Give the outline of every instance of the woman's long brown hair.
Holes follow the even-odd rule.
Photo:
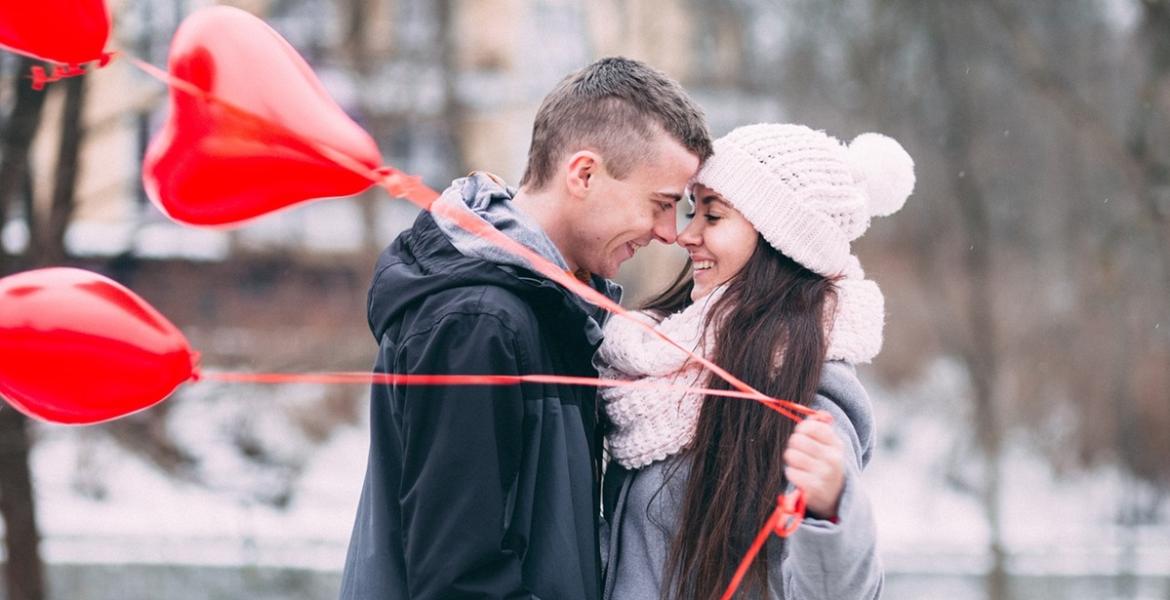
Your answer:
[[[695,439],[680,458],[691,465],[666,566],[668,582],[663,588],[664,598],[706,600],[719,598],[756,533],[774,509],[776,498],[786,487],[781,456],[795,423],[754,402],[709,397],[702,404]],[[709,312],[704,328],[715,327],[714,344],[707,357],[764,394],[808,406],[815,396],[827,350],[826,311],[831,310],[836,293],[831,280],[809,270],[772,248],[761,236],[753,255]],[[661,318],[691,304],[689,265],[669,289],[646,303],[643,309]],[[748,597],[763,597],[768,593],[766,545],[739,589]],[[728,383],[713,375],[707,384],[713,389],[729,389]]]

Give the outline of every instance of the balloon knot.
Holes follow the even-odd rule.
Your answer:
[[[47,84],[59,81],[63,79],[85,75],[87,71],[80,64],[55,64],[51,66],[51,71],[47,71],[43,66],[31,66],[32,89],[39,91],[44,90]],[[106,66],[113,57],[113,53],[105,53],[99,60],[99,68]]]
[[[40,91],[44,90],[47,83],[51,81],[44,68],[40,66],[34,66],[31,68],[32,88],[33,90]]]

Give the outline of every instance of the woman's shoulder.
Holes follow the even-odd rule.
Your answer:
[[[857,375],[856,367],[852,364],[842,361],[826,361],[823,366],[818,388],[818,394],[839,402],[869,404],[868,395]]]
[[[863,467],[868,461],[874,445],[874,426],[873,409],[869,396],[857,375],[855,366],[842,361],[829,361],[824,364],[818,388],[817,395],[813,401],[811,408],[829,413],[834,418],[834,425],[847,439],[855,444],[854,448]]]

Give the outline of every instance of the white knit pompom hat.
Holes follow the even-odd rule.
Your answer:
[[[757,124],[737,128],[714,142],[714,152],[696,176],[696,181],[716,191],[750,221],[774,248],[811,270],[825,276],[839,278],[836,316],[830,337],[829,357],[856,363],[868,362],[880,351],[884,318],[883,297],[875,282],[866,279],[857,258],[851,254],[850,243],[866,232],[872,216],[886,216],[899,210],[913,190],[915,180],[912,159],[896,140],[876,133],[862,134],[847,146],[820,131],[794,124]]]

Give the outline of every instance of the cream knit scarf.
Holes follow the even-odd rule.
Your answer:
[[[611,456],[626,468],[639,468],[677,453],[690,443],[695,434],[702,397],[698,394],[639,388],[603,388],[600,393],[605,410],[615,428],[606,438]],[[680,350],[625,319],[609,319],[604,338],[595,360],[601,377],[628,380],[642,380],[665,384],[698,387],[705,369]],[[708,311],[722,294],[724,288],[720,287],[682,311],[662,320],[654,328],[701,356],[714,341],[709,331],[706,340],[700,339]],[[655,321],[645,313],[634,313],[637,318],[651,324]]]
[[[638,388],[603,388],[600,393],[604,408],[614,427],[606,439],[611,456],[625,468],[640,468],[678,453],[690,444],[696,431],[702,400],[702,395],[675,391]],[[601,377],[692,387],[706,387],[705,369],[681,351],[625,319],[610,318],[605,329],[605,337],[594,360]],[[841,360],[853,364],[867,363],[880,351],[884,316],[882,297],[875,282],[858,278],[836,282],[837,300],[831,323],[826,328],[828,339],[827,360]],[[710,309],[723,294],[726,286],[721,286],[686,309],[659,322],[654,328],[698,354],[708,357],[707,349],[713,347],[714,337],[710,330],[702,340],[703,326]],[[637,318],[651,324],[656,323],[648,314],[634,313]]]

